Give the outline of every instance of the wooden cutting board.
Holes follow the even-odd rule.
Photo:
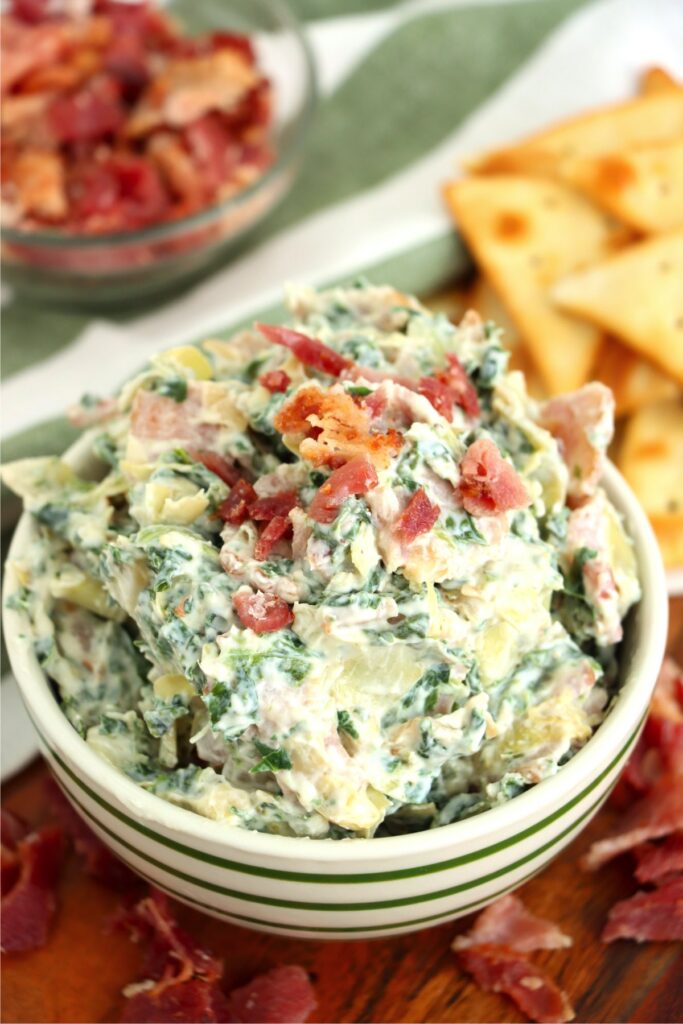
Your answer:
[[[302,941],[261,934],[230,926],[179,906],[180,921],[224,959],[227,988],[245,983],[251,976],[276,965],[298,962],[312,974],[320,1003],[311,1022],[516,1022],[524,1019],[505,998],[480,992],[459,968],[448,945],[461,924],[447,924],[411,935],[357,942]],[[519,890],[531,910],[558,923],[575,941],[570,949],[536,954],[533,960],[546,967],[571,996],[579,1022],[660,1022],[666,1024],[683,1021],[683,951],[680,944],[619,942],[606,946],[598,939],[610,905],[636,890],[628,856],[591,875],[580,871],[577,861],[591,841],[607,831],[618,813],[607,806],[581,835],[543,873]],[[60,907],[48,944],[40,951],[2,956],[2,1022],[113,1022],[118,1019],[121,988],[139,977],[141,950],[110,925],[119,897],[83,874],[75,857],[69,857],[59,889]],[[33,824],[46,818],[45,767],[37,762],[4,788],[3,803]],[[683,662],[683,598],[671,600],[670,653]]]

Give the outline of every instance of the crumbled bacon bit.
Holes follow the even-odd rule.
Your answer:
[[[480,417],[480,407],[476,389],[456,355],[449,352],[446,357],[448,365],[447,369],[436,374],[436,379],[448,387],[453,396],[454,403],[459,405],[468,416],[475,418]]]
[[[18,877],[7,893],[2,896],[0,924],[0,946],[4,952],[19,952],[38,948],[45,944],[51,922],[57,907],[55,888],[63,856],[64,846],[62,830],[56,826],[49,826],[27,836],[17,842],[16,851],[19,862]]]
[[[294,489],[254,499],[250,504],[248,510],[250,518],[256,521],[269,521],[278,516],[287,516],[292,509],[298,504],[298,494]]]
[[[241,476],[240,470],[232,463],[219,454],[206,450],[191,450],[187,452],[193,460],[202,463],[208,470],[216,475],[228,486],[232,488],[240,480]]]
[[[461,479],[459,487],[460,498],[466,511],[475,516],[491,516],[514,509],[520,509],[529,505],[529,498],[523,483],[513,466],[503,458],[494,442],[486,438],[481,438],[473,443],[468,449],[460,465]]]
[[[272,393],[285,393],[291,384],[291,379],[285,371],[277,369],[265,372],[259,376],[258,380],[260,384]]]
[[[241,525],[249,516],[249,506],[256,500],[257,496],[253,486],[246,480],[240,479],[233,487],[229,495],[217,508],[217,514],[222,520],[233,525]]]
[[[342,504],[350,495],[361,495],[378,485],[378,477],[373,465],[365,456],[357,456],[344,465],[333,471],[329,478],[324,482],[316,493],[309,509],[311,517],[322,524],[334,521]]]
[[[437,520],[440,513],[440,507],[430,501],[424,489],[420,487],[411,497],[405,509],[398,518],[394,531],[397,536],[403,543],[410,544],[419,536],[431,530]]]
[[[320,341],[295,330],[281,326],[257,323],[256,328],[270,341],[290,349],[294,354],[305,366],[337,378],[344,370],[349,369],[352,365],[351,361],[343,357]]]
[[[249,628],[258,633],[263,633],[276,631],[290,625],[295,619],[291,608],[283,599],[275,595],[258,591],[254,593],[246,589],[237,592],[233,597],[233,604],[240,620],[245,628]]]
[[[569,470],[568,495],[573,503],[578,503],[595,493],[604,463],[604,450],[611,439],[613,431],[614,401],[611,390],[599,382],[592,382],[578,390],[549,400],[540,410],[539,423],[558,439],[563,458]],[[595,444],[595,434],[603,434],[604,446]]]
[[[426,376],[419,379],[416,389],[417,393],[427,398],[435,409],[446,419],[451,423],[453,418],[453,407],[455,400],[455,395],[445,383],[435,377]]]
[[[267,524],[261,533],[254,548],[254,558],[259,561],[263,561],[267,558],[278,541],[291,532],[292,525],[287,515],[275,515]]]
[[[324,392],[315,384],[302,388],[284,404],[274,420],[275,428],[286,435],[301,438],[299,448],[301,456],[316,465],[338,466],[360,455],[366,456],[377,467],[386,466],[392,456],[399,452],[404,441],[398,431],[390,430],[385,433],[371,433],[371,420],[367,409],[358,405],[351,396],[341,391]]]

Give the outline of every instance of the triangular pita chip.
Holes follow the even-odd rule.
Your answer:
[[[445,191],[446,200],[477,263],[489,279],[525,340],[550,395],[577,388],[589,379],[601,339],[601,332],[591,325],[561,313],[549,298],[549,290],[556,280],[572,271],[605,259],[618,243],[618,233],[612,220],[567,186],[545,179],[511,175],[466,178],[449,184]]]
[[[623,416],[631,413],[649,404],[666,401],[677,396],[679,391],[675,381],[650,362],[644,359],[635,352],[613,337],[607,337],[601,347],[594,370],[594,376],[612,390],[616,406],[616,416]]]
[[[635,350],[667,371],[683,384],[683,232],[677,232],[633,245],[602,263],[557,282],[551,294],[560,309],[584,318],[607,332],[615,335]]]
[[[645,69],[640,76],[639,87],[639,92],[644,95],[651,95],[656,93],[677,90],[682,88],[681,84],[665,69],[658,66],[650,66]]]
[[[678,140],[628,151],[563,162],[559,170],[562,179],[577,187],[599,205],[630,226],[644,233],[657,233],[683,227],[683,132]]]
[[[619,467],[648,514],[664,516],[683,516],[683,405],[680,401],[674,400],[644,408],[633,416],[627,423],[619,455]]]
[[[515,145],[494,151],[466,162],[467,169],[478,173],[492,173],[509,172],[556,175],[560,161],[582,158],[673,140],[683,136],[683,90],[671,89],[645,95],[621,104],[599,108],[553,126]]]

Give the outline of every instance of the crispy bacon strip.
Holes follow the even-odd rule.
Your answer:
[[[270,341],[283,346],[291,350],[301,363],[310,368],[334,377],[339,377],[343,371],[351,368],[353,363],[319,341],[293,329],[281,326],[261,323],[255,323],[256,328]]]
[[[429,500],[424,488],[419,488],[411,497],[406,507],[399,517],[394,528],[394,532],[403,543],[410,544],[419,536],[430,531],[436,522],[440,513],[440,507]]]
[[[291,608],[283,599],[275,595],[258,591],[254,593],[246,589],[237,592],[233,597],[233,604],[240,620],[244,626],[258,633],[274,632],[291,624],[295,618]]]
[[[460,497],[465,510],[476,516],[490,516],[511,510],[525,508],[530,500],[525,487],[513,466],[503,458],[494,442],[486,438],[481,438],[473,443],[468,449],[460,465],[461,479],[459,489]]]
[[[611,908],[602,938],[606,942],[611,942],[621,938],[641,941],[683,941],[683,876],[679,875],[656,889],[649,891],[640,891],[628,899],[620,901]]]
[[[554,923],[538,917],[529,911],[518,896],[511,893],[503,896],[487,907],[477,916],[473,928],[468,932],[455,938],[451,947],[457,951],[484,944],[499,944],[513,949],[521,953],[527,953],[542,949],[566,948],[572,944],[571,938],[563,933]]]
[[[19,877],[2,900],[0,922],[0,946],[4,952],[21,952],[41,947],[46,942],[50,925],[55,913],[57,905],[55,890],[64,850],[62,829],[56,826],[49,826],[27,836],[17,843],[16,851],[19,859]]]
[[[290,965],[273,969],[255,978],[246,985],[233,991],[229,998],[228,1004],[235,1020],[247,1024],[261,1024],[265,1022],[272,1024],[303,1024],[318,1004],[308,974],[300,966]]]
[[[316,493],[309,509],[310,516],[320,523],[331,523],[336,517],[339,509],[346,499],[352,495],[362,495],[378,485],[377,474],[371,462],[365,456],[357,456],[333,472]]]
[[[506,994],[532,1020],[541,1024],[572,1021],[574,1012],[566,996],[542,970],[534,965],[523,955],[508,947],[496,945],[478,945],[459,951],[459,960],[483,990]]]

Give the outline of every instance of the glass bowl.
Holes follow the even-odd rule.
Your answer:
[[[298,22],[282,0],[170,0],[164,7],[192,34],[217,31],[235,31],[251,36],[259,66],[272,81],[274,108],[271,139],[276,158],[257,180],[229,198],[186,217],[137,230],[97,235],[76,234],[55,229],[40,231],[3,227],[0,233],[3,278],[17,293],[49,302],[85,308],[118,307],[160,296],[199,276],[203,271],[222,262],[287,193],[296,175],[317,101],[316,77],[311,51]]]

